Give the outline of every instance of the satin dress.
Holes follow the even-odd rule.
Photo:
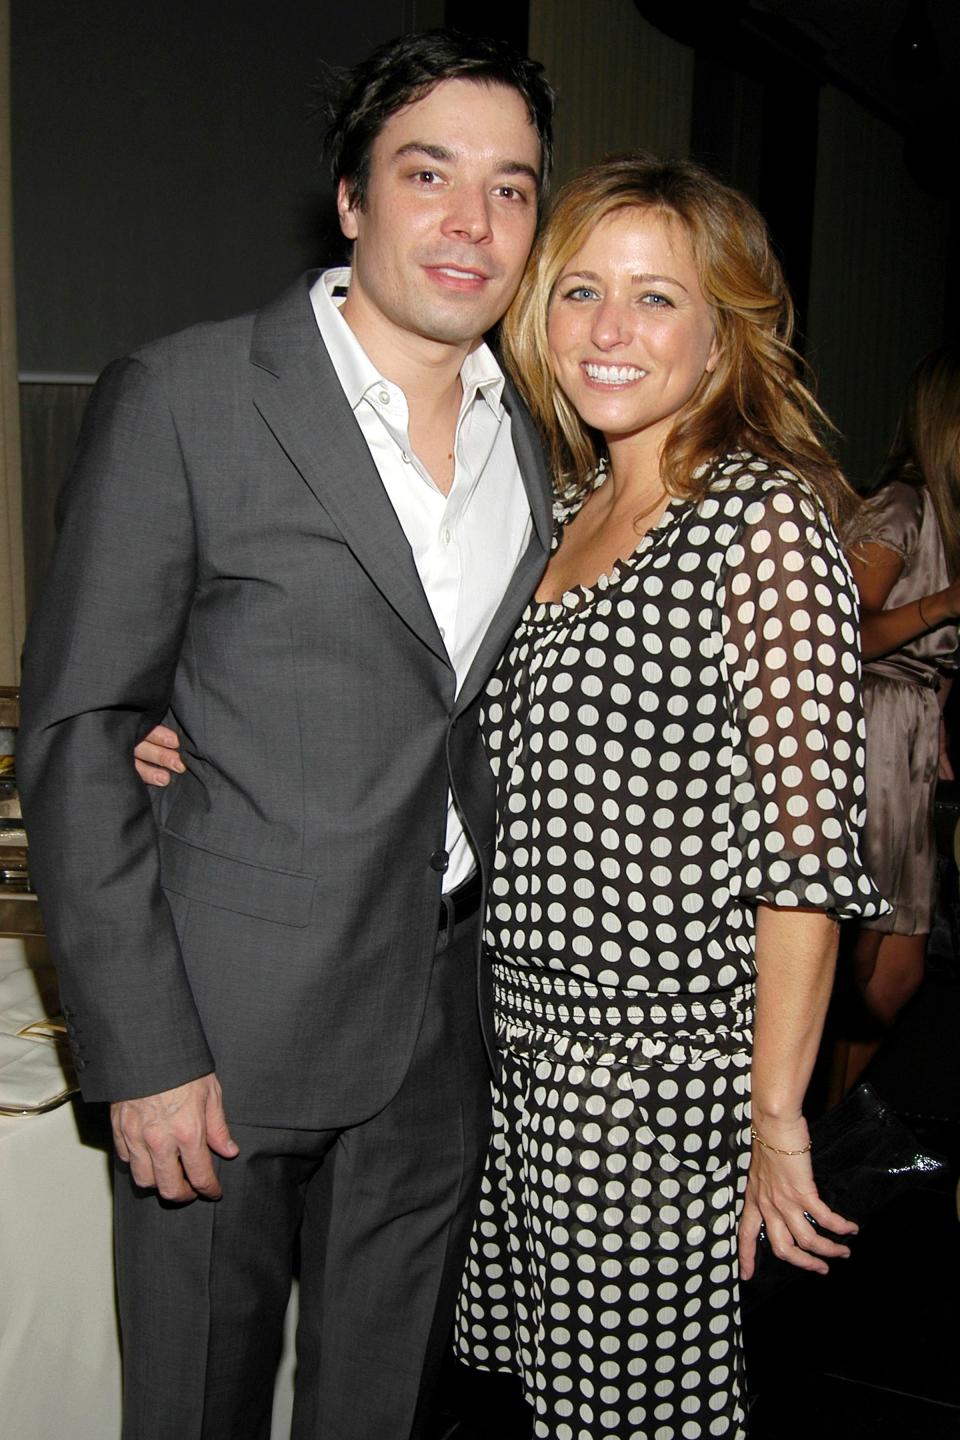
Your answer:
[[[891,913],[864,921],[864,928],[906,935],[929,934],[935,892],[936,870],[933,812],[939,761],[940,708],[937,696],[943,670],[952,668],[959,636],[954,622],[923,634],[896,651],[864,664],[863,699],[867,730],[867,820],[864,845],[867,863],[882,894],[892,903]],[[950,579],[935,511],[927,490],[893,480],[866,501],[857,520],[855,543],[864,540],[884,546],[903,559],[903,568],[883,607],[892,609],[946,587]]]

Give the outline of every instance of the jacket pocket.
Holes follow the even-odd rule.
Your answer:
[[[315,877],[264,867],[196,846],[169,831],[160,833],[161,883],[166,890],[206,904],[295,928],[305,928],[309,922],[316,883]]]

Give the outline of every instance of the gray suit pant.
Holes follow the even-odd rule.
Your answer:
[[[224,1199],[173,1207],[134,1187],[122,1166],[116,1189],[117,1268],[124,1355],[124,1440],[268,1440],[273,1389],[298,1237],[301,1282],[293,1440],[398,1440],[422,1435],[452,1319],[489,1131],[489,1074],[478,1021],[475,917],[457,928],[435,957],[428,1003],[412,1060],[400,1090],[382,1111],[360,1124],[336,1131],[281,1130],[230,1124],[241,1155],[220,1165]]]

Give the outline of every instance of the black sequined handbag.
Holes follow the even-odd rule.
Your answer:
[[[880,1098],[869,1083],[862,1083],[811,1126],[812,1162],[819,1195],[833,1210],[861,1225],[910,1186],[928,1183],[948,1173],[947,1162],[940,1156],[926,1150],[903,1122]],[[776,1257],[762,1231],[757,1243],[757,1263],[753,1278],[741,1284],[741,1306],[746,1315],[807,1272]]]

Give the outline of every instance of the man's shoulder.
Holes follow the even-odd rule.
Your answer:
[[[206,373],[233,364],[245,364],[250,360],[258,331],[264,331],[273,338],[283,335],[285,328],[293,334],[297,325],[312,319],[309,301],[309,276],[300,276],[296,282],[264,305],[229,318],[197,322],[181,330],[146,343],[135,350],[128,358],[151,370],[163,372],[194,372],[199,368]]]
[[[177,367],[197,361],[207,361],[215,356],[227,357],[236,354],[249,354],[250,344],[256,312],[251,312],[226,319],[197,322],[181,330],[148,342],[134,350],[128,358],[151,369],[163,370]]]

